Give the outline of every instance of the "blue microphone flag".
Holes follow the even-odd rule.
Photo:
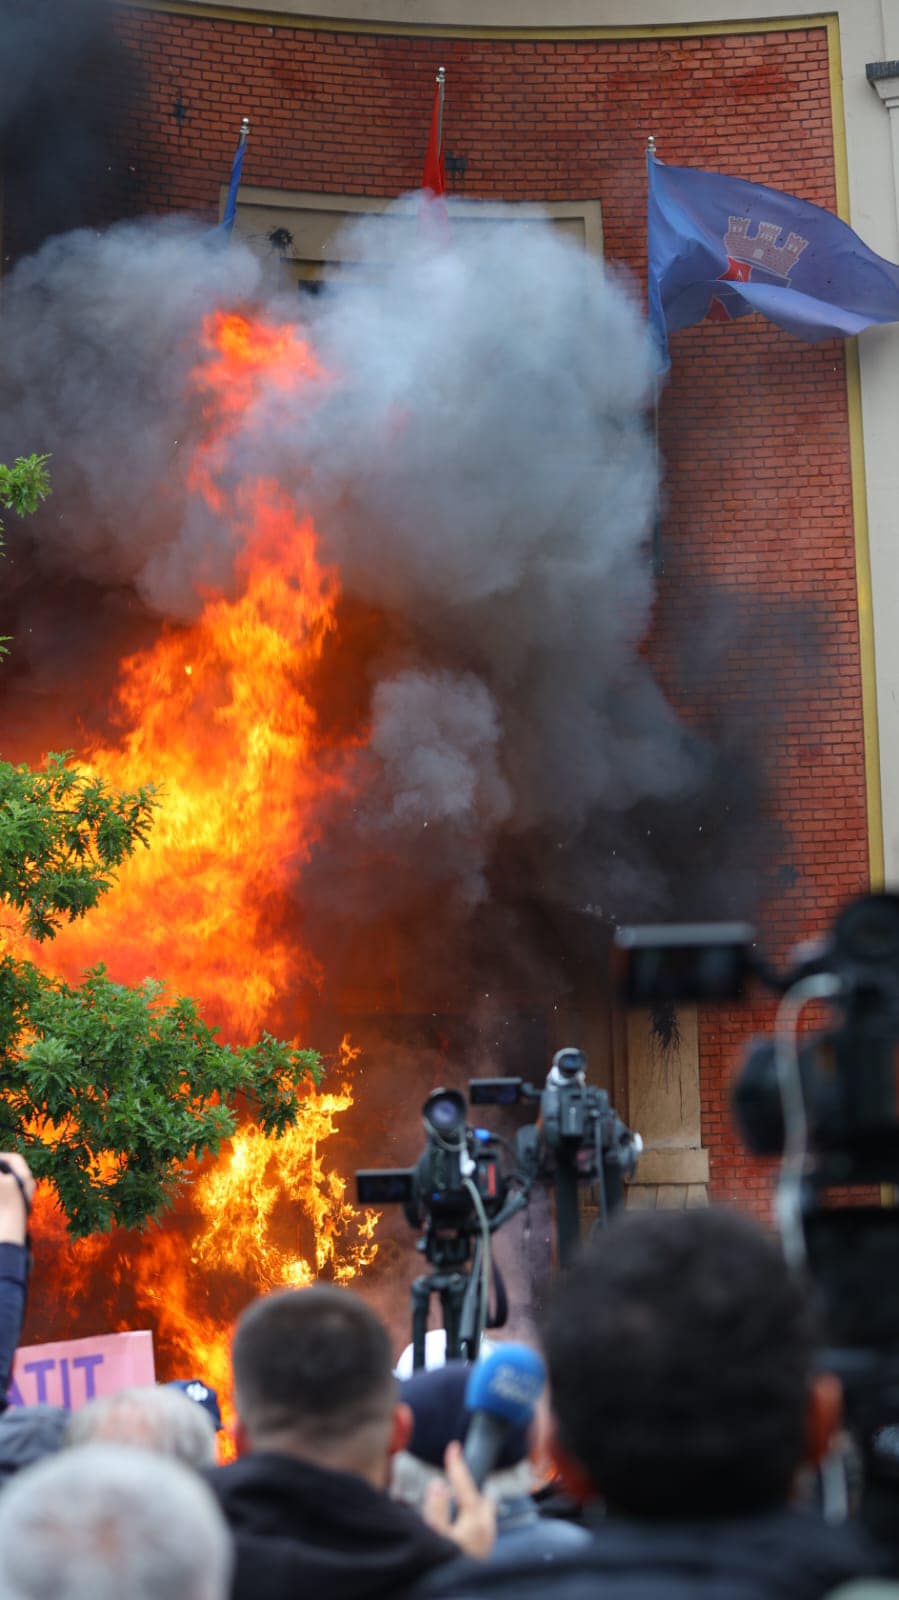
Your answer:
[[[498,1346],[472,1366],[466,1390],[465,1405],[469,1413],[487,1412],[516,1428],[525,1427],[530,1423],[536,1403],[547,1381],[544,1362],[537,1352],[524,1344],[509,1342]]]

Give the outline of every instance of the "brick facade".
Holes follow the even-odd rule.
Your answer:
[[[141,209],[191,209],[213,219],[241,114],[252,119],[244,182],[298,190],[389,196],[418,186],[436,66],[447,66],[446,146],[466,156],[465,195],[510,200],[601,198],[607,256],[642,281],[645,244],[644,144],[651,131],[667,161],[730,171],[835,209],[836,191],[827,35],[823,28],[694,36],[535,40],[381,36],[121,9],[120,36],[138,54],[149,88],[129,154]],[[737,326],[702,325],[673,339],[673,369],[662,403],[660,441],[667,468],[666,549],[653,650],[663,674],[674,679],[673,655],[689,632],[697,592],[736,593],[751,622],[751,649],[716,656],[715,683],[700,688],[695,704],[732,704],[745,720],[762,724],[785,838],[764,924],[777,951],[823,926],[838,904],[867,885],[865,778],[845,358],[840,341],[809,347],[754,319]],[[711,1153],[713,1193],[767,1207],[769,1178],[738,1149],[727,1111],[727,1078],[750,1023],[769,1025],[769,1009],[754,1016],[706,1013],[700,1022],[703,1141]],[[179,97],[186,114],[180,126],[172,111]]]

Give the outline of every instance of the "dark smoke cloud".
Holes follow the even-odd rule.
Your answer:
[[[477,947],[518,947],[517,982],[528,942],[564,948],[577,924],[596,928],[632,915],[722,911],[753,890],[753,868],[728,879],[742,846],[738,827],[759,819],[760,793],[741,779],[739,762],[679,723],[641,651],[654,599],[648,545],[657,496],[656,456],[647,422],[655,371],[643,320],[625,287],[549,224],[458,225],[447,250],[431,249],[396,211],[356,229],[345,247],[357,265],[305,311],[312,340],[332,380],[288,401],[282,392],[263,395],[231,447],[223,488],[247,471],[272,473],[316,519],[324,557],[339,567],[347,611],[369,619],[361,668],[352,627],[331,644],[324,679],[358,682],[351,722],[368,732],[353,758],[352,801],[335,802],[313,861],[298,867],[297,901],[324,939],[340,939],[338,924],[402,913],[404,962],[451,960]],[[35,571],[111,593],[133,590],[148,613],[180,621],[195,615],[203,590],[235,588],[235,534],[185,491],[184,464],[198,421],[188,382],[204,312],[250,300],[296,316],[242,245],[215,251],[201,230],[176,222],[118,225],[100,238],[84,231],[54,240],[12,275],[4,292],[0,459],[31,449],[53,451],[54,498],[29,529]],[[715,841],[691,861],[691,841]]]
[[[143,87],[137,60],[116,37],[112,23],[113,7],[109,0],[0,0],[0,79],[4,85],[0,113],[0,157],[6,185],[4,250],[7,257],[32,251],[49,235],[110,218],[131,208],[137,198],[122,131]]]

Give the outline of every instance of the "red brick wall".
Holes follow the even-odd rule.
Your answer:
[[[763,731],[783,837],[760,922],[768,949],[781,957],[796,939],[823,930],[841,901],[866,887],[867,851],[860,671],[843,352],[840,344],[802,345],[775,329],[748,323],[739,326],[704,325],[674,340],[673,379],[663,407],[663,435],[671,503],[664,533],[676,571],[662,591],[662,633],[687,602],[691,579],[737,587],[751,598],[749,660],[738,649],[724,656],[722,677],[726,693],[744,724],[756,716]],[[771,1010],[761,1007],[754,1017],[704,1015],[700,1020],[703,1126],[718,1195],[767,1202],[770,1180],[740,1150],[730,1127],[726,1088],[735,1053],[746,1033],[770,1027]],[[689,617],[680,617],[680,638],[688,633]]]
[[[644,145],[651,131],[666,161],[730,171],[834,208],[836,198],[826,33],[820,28],[697,37],[543,42],[389,37],[287,28],[122,9],[119,26],[148,73],[149,97],[130,152],[143,202],[149,209],[190,208],[214,218],[220,183],[226,180],[240,115],[249,114],[253,128],[243,174],[248,184],[392,196],[420,181],[437,64],[447,66],[446,145],[467,157],[466,195],[515,199],[601,198],[607,255],[642,280],[645,246]],[[661,582],[655,650],[663,674],[671,667],[672,641],[688,638],[697,589],[737,590],[752,624],[752,648],[724,653],[705,697],[755,723],[774,769],[778,809],[787,830],[786,871],[768,882],[771,942],[778,948],[821,927],[841,900],[865,887],[867,870],[864,770],[845,368],[842,344],[804,345],[753,319],[735,325],[698,327],[672,339],[673,369],[661,407],[661,446],[667,466],[666,572]],[[769,1178],[738,1149],[726,1112],[727,1080],[751,1021],[745,1014],[707,1014],[700,1023],[704,1139],[711,1152],[715,1192],[766,1207]],[[188,114],[180,131],[171,111],[179,94]],[[754,1025],[766,1026],[771,1016],[763,1007]]]
[[[642,272],[644,224],[643,152],[647,133],[655,133],[663,160],[738,169],[742,176],[792,188],[820,204],[834,204],[834,188],[826,34],[823,29],[685,38],[546,42],[447,40],[323,32],[124,9],[119,30],[137,52],[150,82],[134,154],[149,176],[148,202],[157,208],[188,207],[214,214],[220,182],[226,180],[240,116],[247,113],[254,126],[243,172],[246,183],[387,196],[417,186],[421,177],[437,64],[447,65],[446,141],[469,157],[464,190],[474,195],[514,199],[602,197],[609,255]],[[171,111],[179,92],[188,110],[180,132]]]

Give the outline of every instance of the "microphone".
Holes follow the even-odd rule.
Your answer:
[[[511,1342],[499,1345],[473,1365],[466,1388],[465,1406],[471,1417],[464,1444],[463,1457],[478,1487],[494,1469],[510,1434],[526,1429],[532,1420],[536,1403],[545,1385],[546,1371],[540,1355],[526,1345]]]

